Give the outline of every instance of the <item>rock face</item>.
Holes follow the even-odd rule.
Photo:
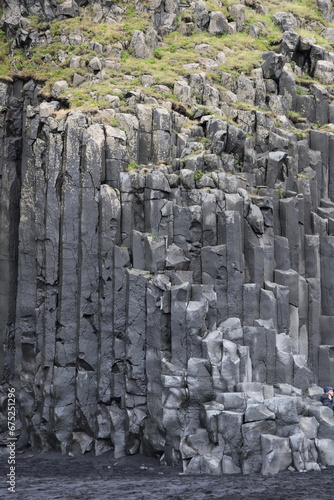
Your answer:
[[[327,385],[334,378],[333,299],[334,214],[333,133],[313,128],[302,137],[275,122],[267,110],[299,111],[306,119],[328,124],[331,112],[326,88],[313,84],[309,95],[298,95],[287,63],[293,58],[316,74],[322,66],[310,56],[315,46],[296,41],[296,52],[288,45],[285,55],[268,52],[254,80],[242,76],[232,83],[225,74],[228,90],[223,96],[207,82],[204,73],[194,73],[174,85],[180,101],[236,112],[233,121],[204,114],[196,107],[194,126],[186,128],[187,117],[172,106],[146,103],[139,91],[127,95],[133,113],[119,113],[117,106],[104,113],[89,114],[76,110],[58,114],[60,81],[54,87],[53,102],[43,101],[36,82],[0,83],[0,152],[1,164],[0,221],[0,335],[3,402],[8,385],[17,388],[19,446],[31,445],[35,450],[57,449],[65,453],[103,452],[113,448],[115,457],[140,452],[158,455],[170,466],[182,461],[186,473],[257,473],[274,474],[291,466],[298,471],[315,470],[334,463],[331,447],[334,425],[333,411],[320,405],[321,385]],[[231,10],[237,19],[234,25],[213,11],[209,15],[203,2],[195,2],[196,22],[216,35],[243,28],[244,7],[237,5]],[[179,2],[155,2],[155,29],[162,35],[173,29]],[[140,58],[147,58],[149,48],[142,32],[134,32],[133,45]],[[265,110],[238,110],[228,105],[236,98],[252,105],[264,102]],[[57,15],[76,15],[77,2],[63,2]]]

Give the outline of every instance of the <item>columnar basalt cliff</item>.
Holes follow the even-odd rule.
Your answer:
[[[334,315],[334,133],[334,105],[331,85],[334,72],[334,52],[297,32],[309,22],[287,11],[274,14],[274,21],[281,31],[280,47],[263,53],[262,63],[248,74],[234,74],[221,67],[233,51],[227,47],[210,57],[210,46],[195,47],[200,55],[199,63],[190,61],[172,87],[156,84],[153,69],[130,87],[132,76],[124,74],[125,88],[110,88],[102,110],[66,109],[74,91],[66,80],[55,81],[47,96],[42,83],[19,73],[0,83],[0,162],[1,175],[0,220],[0,325],[2,388],[1,444],[6,445],[6,393],[8,386],[15,386],[18,404],[18,446],[78,454],[93,450],[97,455],[113,448],[116,457],[139,452],[157,456],[170,465],[182,462],[185,472],[272,474],[284,469],[315,470],[334,463],[334,412],[320,404],[321,386],[334,381],[334,340],[332,328]],[[66,2],[4,2],[3,27],[14,51],[19,46],[28,52],[53,41],[51,31],[32,28],[30,14],[48,22],[60,22],[90,12],[96,25],[114,26],[121,22],[130,4],[137,16],[149,16],[150,26],[131,32],[130,39],[107,48],[65,28],[60,34],[67,49],[86,42],[96,54],[88,60],[82,75],[78,58],[74,61],[73,88],[105,82],[109,70],[120,72],[126,49],[137,60],[145,60],[167,43],[165,37],[177,30],[180,37],[203,31],[222,43],[231,35],[248,32],[257,40],[265,26],[247,21],[248,12],[267,16],[270,2],[215,2],[164,1],[140,2]],[[331,2],[317,2],[324,21],[315,27],[333,38]],[[209,77],[212,72],[220,75],[220,83]],[[94,101],[101,90],[91,90]]]

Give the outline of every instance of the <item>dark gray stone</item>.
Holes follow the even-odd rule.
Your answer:
[[[264,61],[261,66],[263,73],[263,77],[266,79],[279,79],[284,65],[284,59],[282,55],[270,51],[263,54]]]
[[[275,235],[274,241],[275,243],[274,247],[275,251],[275,268],[277,269],[286,270],[291,269],[290,252],[288,239],[282,236]]]
[[[255,319],[258,319],[260,315],[260,285],[251,283],[243,285],[243,308],[244,306],[243,315],[243,324],[249,326],[253,326]]]
[[[288,239],[289,243],[291,268],[298,272],[300,268],[300,263],[301,261],[300,256],[302,244],[301,236],[299,228],[299,220],[298,201],[297,197],[291,197],[293,198],[281,199],[279,204],[280,206],[281,223],[282,235]]]
[[[322,314],[330,316],[334,315],[334,310],[333,295],[334,291],[333,282],[333,268],[332,263],[334,248],[334,236],[322,236],[320,240],[320,255],[321,277],[321,287],[322,301],[321,299],[322,307]]]
[[[291,269],[286,271],[276,269],[275,272],[275,281],[280,284],[289,287],[289,303],[298,307],[299,303],[299,280],[298,273]]]
[[[265,434],[276,434],[276,423],[272,420],[264,420],[262,421],[250,422],[242,425],[243,449],[243,455],[242,470],[245,475],[253,472],[260,472],[262,467],[262,451],[261,436]]]
[[[241,218],[239,213],[226,211],[223,215],[222,243],[226,243],[227,281],[227,290],[228,316],[233,316],[240,317],[242,313],[242,297],[243,275],[243,268],[241,242],[237,235],[240,234]]]

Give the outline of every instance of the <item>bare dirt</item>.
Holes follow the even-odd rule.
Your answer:
[[[157,459],[138,455],[114,459],[112,453],[106,453],[98,457],[88,454],[82,457],[70,457],[55,453],[43,453],[37,454],[27,451],[16,456],[15,473],[16,489],[15,493],[8,491],[6,481],[9,467],[7,455],[0,455],[0,498],[16,500],[70,500],[74,499],[93,500],[109,500],[113,499],[140,500],[231,500],[247,499],[252,500],[334,500],[334,466],[319,472],[300,473],[285,471],[273,477],[265,477],[259,474],[223,476],[194,475],[183,475],[181,468],[161,466]]]

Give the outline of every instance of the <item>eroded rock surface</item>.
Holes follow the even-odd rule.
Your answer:
[[[18,445],[77,454],[93,450],[97,455],[113,448],[115,458],[140,452],[158,456],[169,465],[182,462],[185,473],[274,473],[293,467],[297,471],[314,470],[334,464],[329,441],[334,429],[333,411],[320,405],[321,387],[334,379],[332,320],[334,316],[333,295],[334,216],[333,133],[311,125],[330,125],[333,113],[331,97],[326,87],[333,73],[333,55],[310,40],[295,36],[296,19],[281,12],[275,20],[284,31],[280,52],[265,52],[262,66],[247,77],[221,74],[225,90],[217,89],[199,68],[174,83],[178,104],[146,96],[139,88],[126,92],[128,112],[119,111],[119,96],[109,95],[109,110],[94,113],[61,110],[60,93],[68,90],[66,80],[54,83],[50,103],[40,95],[41,85],[31,80],[0,84],[0,151],[1,163],[0,232],[0,327],[3,403],[8,384],[14,384],[18,397]],[[130,45],[137,59],[147,59],[163,37],[175,29],[180,2],[155,1],[152,7],[154,24],[149,35],[135,30]],[[230,10],[234,22],[199,1],[194,3],[192,23],[215,36],[244,30],[244,5],[235,4]],[[54,12],[45,1],[34,13],[45,19],[76,15],[81,2],[63,2]],[[3,21],[9,33],[17,31],[26,8],[24,1],[6,5]],[[321,81],[297,93],[291,62]],[[92,82],[103,80],[104,59],[97,55],[89,60]],[[94,11],[100,20],[123,14],[103,1]],[[301,129],[292,128],[297,113]],[[144,80],[149,87],[155,82],[148,76]],[[327,17],[324,3],[318,5]],[[166,93],[162,85],[156,91]]]

